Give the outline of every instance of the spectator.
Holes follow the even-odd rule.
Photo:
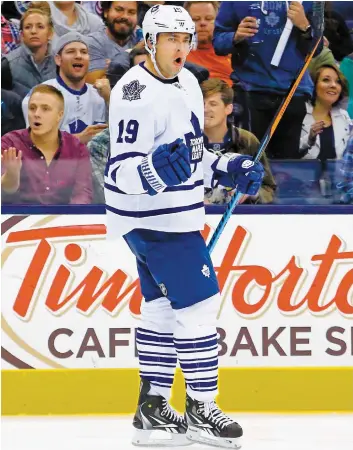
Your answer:
[[[187,57],[187,61],[205,67],[209,72],[211,78],[220,78],[230,86],[232,85],[232,81],[230,79],[230,75],[232,71],[231,64],[231,59],[229,55],[219,56],[216,55],[212,44],[212,40],[214,29],[214,24],[218,10],[218,2],[201,1],[195,1],[191,2],[185,2],[184,7],[189,13],[196,26],[197,40],[197,49],[192,50]]]
[[[351,119],[353,119],[353,53],[350,54],[341,61],[340,68],[341,71],[347,79],[348,80],[349,92],[349,96],[347,108],[348,113]]]
[[[91,167],[87,148],[74,137],[68,133],[59,131],[59,125],[64,112],[64,97],[55,87],[47,85],[39,85],[33,89],[29,102],[29,120],[30,128],[11,132],[2,137],[2,173],[1,184],[3,199],[6,203],[27,204],[87,204],[92,202],[92,188]]]
[[[39,9],[41,10],[48,15],[52,20],[52,16],[49,2],[45,1],[31,1],[33,2],[28,2],[28,8],[25,10],[32,8]]]
[[[312,100],[306,104],[307,113],[303,122],[300,143],[300,151],[303,157],[307,159],[314,159],[318,158],[323,161],[330,159],[341,158],[347,144],[350,130],[349,130],[351,122],[348,113],[339,106],[341,100],[348,95],[348,87],[345,78],[336,66],[321,66],[313,75],[313,79],[315,88]]]
[[[312,2],[301,3],[292,1],[287,9],[288,2],[222,2],[216,21],[213,44],[217,55],[225,55],[232,53],[233,70],[231,77],[235,84],[236,99],[244,107],[240,120],[245,128],[253,132],[258,139],[262,139],[275,113],[314,42],[313,37],[316,31],[312,30],[310,22]],[[313,86],[310,76],[307,72],[303,78],[279,125],[268,146],[267,155],[273,158],[298,158],[301,125],[305,115],[305,103],[310,98]],[[288,17],[294,26],[278,68],[271,65],[271,60]],[[321,52],[322,46],[318,47],[317,55]],[[260,21],[260,28],[255,15]]]
[[[110,152],[110,135],[109,128],[107,128],[95,136],[94,136],[88,144],[88,148],[92,167],[93,189],[94,194],[93,203],[96,204],[105,204],[104,187],[104,172]],[[112,89],[116,83],[124,74],[120,65],[112,62],[107,71],[107,77]]]
[[[91,58],[88,78],[86,82],[93,83],[98,79],[103,77],[110,61],[118,61],[121,54],[135,46],[140,39],[136,36],[135,32],[137,21],[138,2],[134,1],[117,1],[115,2],[105,1],[101,2],[102,10],[102,17],[105,24],[106,28],[89,35],[87,40]]]
[[[13,81],[9,61],[4,57],[2,57],[1,64],[1,114],[2,112],[1,121],[1,136],[11,131],[24,128],[25,124],[22,109],[22,99],[18,94],[12,91],[13,87]]]
[[[1,4],[1,12],[6,18],[7,19],[13,21],[19,21],[24,12],[28,9],[28,6],[32,3],[29,1],[3,1]]]
[[[132,67],[145,61],[147,57],[148,53],[144,46],[144,42],[140,41],[131,51],[127,51],[119,55],[117,59],[112,60],[109,64],[106,71],[106,75],[110,82],[111,90],[115,85],[126,72]]]
[[[89,12],[94,14],[101,18],[102,9],[101,6],[101,2],[99,1],[90,0],[86,1],[81,1],[81,6]]]
[[[245,154],[253,156],[257,153],[259,142],[253,134],[247,131],[235,127],[232,121],[227,121],[231,116],[233,108],[233,90],[223,80],[211,78],[201,84],[201,89],[203,94],[205,110],[204,138],[205,146],[208,150],[216,153],[230,155],[233,153]],[[276,184],[271,172],[267,157],[263,154],[260,160],[265,169],[265,175],[262,186],[257,196],[248,198],[244,196],[243,202],[250,203],[270,203],[273,199]],[[217,188],[206,191],[206,198],[208,202],[221,204],[229,201],[231,192]]]
[[[324,36],[323,41],[323,48],[320,54],[313,58],[312,59],[309,65],[308,69],[310,73],[310,74],[315,73],[318,69],[324,65],[328,65],[332,66],[334,65],[338,65],[334,57],[332,52],[329,47],[329,42]]]
[[[84,8],[75,2],[73,1],[56,1],[52,2],[49,2],[54,27],[55,35],[54,45],[57,38],[69,32],[75,31],[83,35],[87,35],[103,29],[104,27],[102,20],[95,14],[90,13]]]
[[[142,41],[136,45],[131,51],[129,55],[130,57],[130,67],[132,67],[146,61],[148,53],[144,45],[144,41]]]
[[[13,89],[13,82],[11,70],[10,65],[7,59],[3,56],[1,59],[1,87],[2,89],[11,90]]]
[[[90,158],[92,167],[93,189],[94,194],[93,201],[94,204],[105,204],[104,187],[104,173],[108,158],[110,150],[110,137],[109,128],[107,128],[92,138],[92,139],[88,144],[88,149],[90,154]]]
[[[22,108],[22,101],[20,97],[16,93],[9,90],[1,89],[1,136],[11,131],[20,129],[25,128],[25,122],[23,117]]]
[[[21,44],[20,37],[20,31],[16,25],[9,21],[1,14],[1,49],[2,55],[9,53],[11,51],[16,49]]]
[[[344,57],[353,52],[353,43],[351,35],[344,18],[337,12],[332,9],[332,2],[328,1],[325,1],[325,21],[324,36],[328,39],[330,48],[336,60],[340,62]]]
[[[55,50],[55,61],[59,68],[59,72],[56,78],[46,81],[45,84],[54,86],[63,94],[65,101],[65,113],[61,125],[61,130],[69,132],[79,138],[82,143],[87,143],[92,137],[108,126],[105,124],[106,112],[106,104],[108,104],[110,95],[110,87],[107,79],[97,80],[94,87],[86,83],[86,79],[89,63],[89,55],[85,37],[76,32],[71,32],[59,38]],[[29,95],[22,101],[23,113],[26,121],[28,124],[28,105]]]
[[[9,62],[13,80],[13,90],[22,98],[35,86],[55,76],[56,70],[55,62],[51,54],[50,40],[53,34],[53,25],[51,19],[46,13],[39,9],[34,9],[30,8],[23,15],[20,22],[20,28],[22,35],[22,45],[5,56]]]
[[[122,64],[120,59],[117,60],[119,61],[112,61],[109,65],[106,72],[106,76],[110,81],[110,86],[112,90],[115,85],[129,69],[131,67],[126,65],[129,61],[130,63],[129,54],[127,53],[128,60],[124,58],[124,63]]]
[[[340,202],[346,204],[353,204],[353,129],[352,129],[348,143],[347,147],[343,155],[342,163],[341,167],[342,181],[338,183],[337,187],[340,193]]]

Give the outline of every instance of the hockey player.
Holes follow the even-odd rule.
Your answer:
[[[133,443],[137,445],[186,445],[193,441],[229,448],[238,448],[238,440],[242,435],[242,428],[220,410],[214,400],[217,393],[218,369],[218,355],[216,317],[220,302],[218,283],[211,259],[199,230],[203,230],[205,219],[203,199],[204,186],[220,185],[239,189],[243,194],[255,195],[260,187],[264,172],[261,164],[253,162],[248,156],[220,157],[204,150],[202,132],[204,121],[203,98],[196,78],[183,66],[193,43],[195,26],[189,15],[183,8],[170,5],[156,5],[147,12],[142,26],[146,48],[149,53],[147,61],[130,69],[113,88],[110,105],[110,125],[111,153],[105,173],[105,189],[108,235],[115,237],[122,235],[136,257],[142,292],[145,299],[141,309],[141,321],[137,333],[141,385],[139,401],[133,424],[136,429]],[[179,361],[186,383],[186,409],[184,417],[176,413],[168,403],[177,361]],[[163,430],[167,439],[152,439],[151,432]]]

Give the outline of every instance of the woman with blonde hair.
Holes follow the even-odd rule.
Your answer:
[[[21,39],[22,41],[20,47],[5,55],[10,67],[13,83],[13,89],[22,99],[35,86],[56,76],[56,65],[53,57],[51,53],[51,41],[53,34],[53,24],[50,16],[47,10],[40,8],[34,8],[30,7],[22,16],[20,22]]]

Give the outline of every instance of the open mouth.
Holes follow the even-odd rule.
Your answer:
[[[41,123],[39,122],[34,122],[33,124],[34,128],[35,126],[36,128],[41,126]]]
[[[175,64],[180,66],[180,64],[181,66],[183,61],[181,57],[179,57],[175,59],[174,62]]]
[[[76,69],[78,69],[79,70],[83,68],[83,64],[79,63],[75,63],[74,65],[73,63],[73,68]]]

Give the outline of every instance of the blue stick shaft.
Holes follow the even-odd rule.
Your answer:
[[[232,215],[233,211],[240,201],[243,195],[243,193],[235,192],[226,209],[212,237],[208,246],[209,253],[211,253],[215,247],[228,221]],[[256,163],[261,157],[262,153],[267,146],[270,136],[267,134],[260,144],[259,148],[254,160]]]

